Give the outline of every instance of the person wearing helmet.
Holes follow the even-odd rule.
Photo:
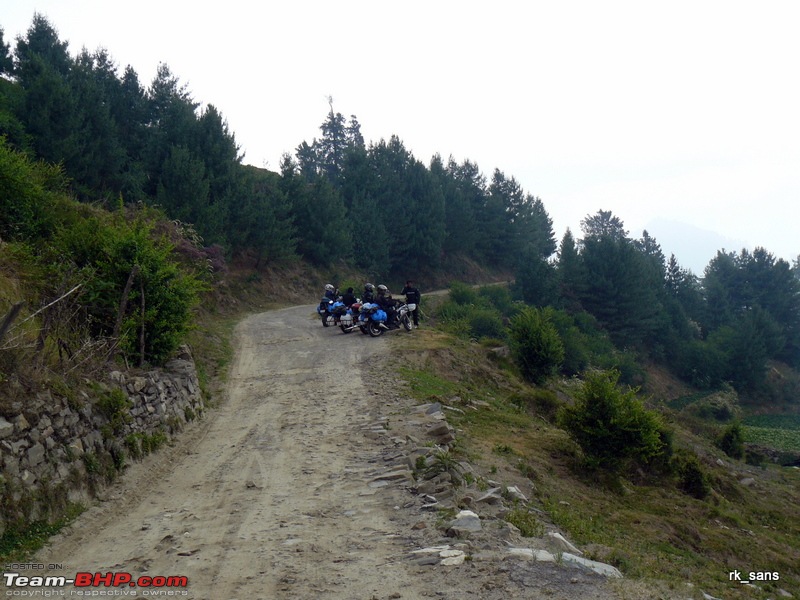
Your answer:
[[[364,290],[362,300],[363,303],[371,303],[375,301],[375,296],[374,291],[375,289],[373,284],[368,282],[364,286]]]
[[[396,306],[397,302],[392,296],[386,285],[378,285],[377,289],[378,291],[375,301],[387,315],[387,319],[386,323],[388,327],[393,328],[397,327],[395,322],[396,318]]]
[[[338,293],[335,287],[331,284],[326,284],[325,287],[325,295],[324,293],[325,298],[335,301],[337,299]]]

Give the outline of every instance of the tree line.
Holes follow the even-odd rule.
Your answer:
[[[61,164],[72,183],[72,192],[81,200],[114,206],[120,197],[125,204],[142,203],[161,207],[170,218],[193,224],[208,245],[219,244],[230,254],[253,256],[258,263],[297,256],[320,266],[344,259],[375,275],[388,276],[437,265],[444,256],[457,253],[500,268],[512,268],[520,251],[528,251],[542,225],[551,226],[540,200],[524,192],[514,178],[496,170],[489,183],[474,162],[455,163],[435,157],[428,166],[416,159],[397,137],[366,145],[355,116],[348,120],[332,109],[321,126],[321,138],[299,144],[294,153],[283,155],[279,174],[243,164],[241,150],[220,111],[214,105],[201,106],[165,64],[160,64],[152,82],[146,88],[130,65],[120,73],[107,50],[82,50],[73,58],[46,17],[36,14],[26,34],[17,38],[14,48],[0,37],[0,132],[11,146],[49,163]],[[537,251],[550,254],[553,248],[541,247]]]
[[[562,324],[562,336],[587,333],[589,326],[602,329],[616,346],[662,362],[694,385],[713,387],[729,381],[741,389],[755,390],[763,383],[769,359],[800,367],[798,268],[762,249],[718,252],[700,277],[681,267],[674,255],[667,259],[653,236],[631,237],[618,217],[604,209],[583,219],[580,238],[568,230],[558,242],[543,202],[498,168],[488,178],[475,163],[433,156],[427,165],[416,158],[397,136],[366,143],[356,116],[345,117],[331,106],[316,137],[282,156],[279,173],[242,164],[242,153],[221,112],[211,104],[202,108],[164,63],[146,88],[130,65],[120,72],[106,50],[81,51],[73,58],[50,22],[36,14],[26,34],[17,38],[14,48],[0,36],[0,132],[9,147],[40,161],[62,165],[74,196],[88,203],[158,206],[170,219],[193,225],[208,247],[254,260],[257,266],[270,261],[299,258],[323,267],[343,260],[376,277],[402,276],[435,268],[454,255],[515,276],[515,294],[530,305],[555,308],[570,319]],[[567,359],[579,364],[582,359],[567,352]],[[13,209],[5,225],[14,229]]]

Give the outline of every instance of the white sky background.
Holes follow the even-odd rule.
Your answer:
[[[717,250],[761,246],[790,262],[800,255],[798,235],[800,176],[800,34],[800,3],[771,1],[576,2],[408,0],[402,3],[371,1],[326,1],[260,2],[233,0],[211,4],[173,0],[140,0],[125,7],[110,0],[9,0],[0,17],[7,44],[26,32],[36,11],[45,15],[74,55],[82,48],[106,47],[122,71],[130,63],[146,88],[164,61],[199,102],[213,104],[222,112],[250,164],[278,170],[281,155],[318,136],[328,110],[327,95],[334,98],[334,111],[358,117],[366,142],[397,135],[416,158],[427,164],[434,153],[475,162],[489,179],[496,167],[544,202],[559,241],[568,226],[579,238],[581,218],[608,209],[622,219],[634,238],[646,228],[682,264],[699,274]]]

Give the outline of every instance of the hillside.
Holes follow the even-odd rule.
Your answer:
[[[697,499],[681,474],[638,468],[616,477],[612,472],[585,470],[581,449],[557,423],[558,406],[571,404],[581,385],[578,380],[554,380],[539,388],[521,381],[510,361],[490,345],[471,342],[437,331],[422,331],[411,341],[403,341],[397,368],[420,401],[441,402],[460,435],[454,450],[458,459],[468,459],[481,476],[513,483],[530,494],[528,509],[539,530],[555,527],[585,551],[587,557],[617,566],[628,578],[657,578],[691,597],[700,597],[701,590],[718,598],[774,598],[799,589],[800,531],[794,510],[800,498],[800,469],[772,464],[763,447],[747,443],[748,461],[731,459],[714,442],[727,421],[708,417],[707,408],[726,404],[718,397],[695,391],[657,366],[647,367],[642,395],[650,406],[663,414],[673,434],[674,457],[696,456],[698,469],[709,486],[705,496]],[[729,573],[735,570],[768,579],[754,583],[756,587],[732,584]],[[682,586],[692,583],[694,592]]]

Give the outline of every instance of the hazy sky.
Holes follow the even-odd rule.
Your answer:
[[[106,48],[122,70],[129,63],[148,87],[162,61],[185,83],[196,101],[215,105],[222,112],[250,164],[278,170],[281,155],[318,136],[332,95],[336,112],[357,116],[367,142],[397,135],[416,158],[427,164],[434,153],[475,162],[489,178],[496,167],[544,202],[559,240],[568,226],[579,236],[580,219],[601,209],[614,211],[635,238],[646,228],[680,262],[699,274],[717,250],[761,246],[790,262],[800,254],[797,226],[800,208],[800,80],[798,76],[800,4],[793,1],[743,2],[541,1],[325,1],[259,2],[232,0],[212,4],[177,0],[139,0],[126,6],[107,0],[7,0],[0,17],[7,43],[27,31],[35,11],[46,16],[74,55],[82,48]]]

